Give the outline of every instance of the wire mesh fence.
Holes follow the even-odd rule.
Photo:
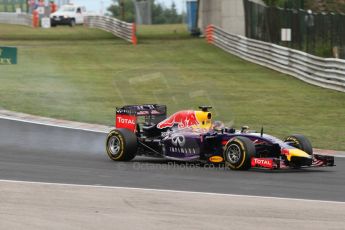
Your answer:
[[[140,25],[141,24],[145,24],[147,25],[152,24],[152,11],[151,13],[152,5],[151,7],[152,2],[150,1],[145,0],[141,1],[134,1],[134,3],[136,14],[136,23]]]
[[[22,13],[23,12],[27,12],[28,9],[27,0],[0,0],[0,12],[17,12],[17,9],[20,9]]]
[[[246,31],[246,37],[273,43],[296,49],[312,54],[323,57],[333,57],[345,59],[345,15],[338,13],[316,13],[310,12],[300,9],[293,9],[273,7],[269,7],[246,0],[244,0],[245,9]],[[291,28],[291,41],[282,41],[281,30],[283,28]]]
[[[0,0],[0,12],[18,12],[18,10],[19,8],[22,13],[31,13],[32,10],[37,8],[37,7],[39,4],[39,0]],[[70,3],[70,0],[54,0],[55,3],[59,6]],[[51,0],[44,0],[43,2],[45,6],[48,6],[50,1]]]

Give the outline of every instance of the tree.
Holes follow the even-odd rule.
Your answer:
[[[177,12],[176,5],[173,1],[172,5],[168,9],[161,4],[154,1],[156,0],[151,0],[152,22],[154,24],[167,24],[182,23],[182,15]],[[114,3],[107,9],[112,15],[112,16],[128,22],[135,22],[135,9],[134,5],[133,0],[113,0]]]
[[[124,21],[129,22],[134,22],[135,20],[135,11],[134,4],[132,0],[113,0],[114,3],[109,7],[107,9],[112,15],[113,17],[118,18]]]
[[[164,10],[161,4],[156,4],[155,5],[154,0],[152,2],[152,23],[155,24],[166,24],[167,22],[165,17],[164,16]]]
[[[283,6],[285,1],[286,0],[263,0],[266,5],[269,6]]]
[[[276,6],[284,8],[292,8],[297,9],[304,8],[304,0],[263,0],[266,5],[269,6]]]
[[[182,15],[179,15],[177,12],[176,6],[175,2],[173,2],[170,8],[171,9],[166,9],[164,13],[164,15],[167,21],[167,23],[172,24],[181,23],[182,21]]]

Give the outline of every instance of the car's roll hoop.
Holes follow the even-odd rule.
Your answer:
[[[209,112],[209,109],[212,109],[212,106],[206,106],[205,105],[197,107],[202,111],[205,112]]]

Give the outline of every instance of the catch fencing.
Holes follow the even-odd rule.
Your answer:
[[[322,87],[345,92],[345,60],[332,58],[322,58],[296,50],[270,43],[247,38],[243,36],[230,34],[215,26],[209,25],[206,30],[206,38],[208,42],[228,52],[247,60],[295,77],[306,82]]]
[[[24,13],[18,13],[20,14],[14,13],[0,12],[0,23],[5,24],[10,24],[23,25],[32,26],[32,15],[31,15]]]
[[[322,12],[316,13],[306,11],[302,9],[282,8],[271,6],[265,6],[249,0],[244,0],[246,28],[246,37],[255,39],[276,44],[303,51],[317,56],[326,57],[337,57],[345,59],[345,14],[338,13]],[[281,28],[287,28],[291,29],[291,41],[285,42],[281,41]],[[288,4],[286,7],[298,7],[297,3],[301,1],[294,0],[295,4]]]
[[[86,27],[92,28],[96,28],[104,30],[113,34],[116,36],[121,38],[135,45],[137,44],[136,30],[136,26],[135,23],[129,23],[119,20],[115,18],[104,16],[86,16],[84,19],[84,23]]]
[[[0,0],[0,12],[16,12],[20,9],[21,12],[27,12],[28,8],[28,1],[26,0]]]

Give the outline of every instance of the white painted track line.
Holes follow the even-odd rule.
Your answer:
[[[131,187],[107,186],[99,185],[86,185],[76,184],[56,183],[40,182],[30,181],[8,180],[0,180],[0,184],[1,182],[12,183],[31,184],[44,185],[48,185],[68,187],[93,188],[106,189],[114,189],[140,191],[154,192],[167,193],[180,193],[184,194],[213,196],[236,197],[258,198],[265,199],[288,200],[308,202],[322,202],[338,204],[345,204],[345,202],[333,201],[318,200],[306,199],[292,198],[263,196],[245,195],[232,194],[218,193],[203,192],[189,191],[174,190],[164,189],[139,188]]]

